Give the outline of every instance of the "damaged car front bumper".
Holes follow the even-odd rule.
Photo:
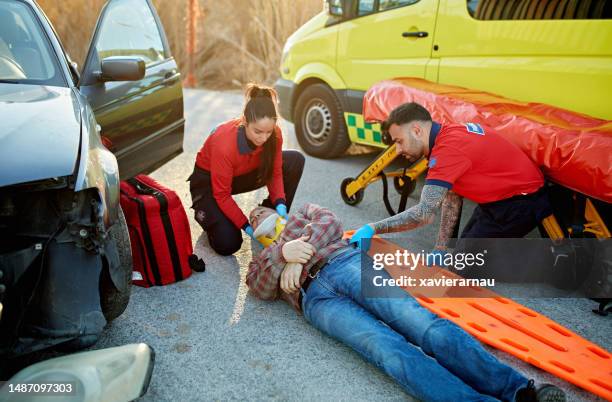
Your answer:
[[[0,327],[0,355],[9,358],[61,344],[77,348],[88,346],[96,342],[106,323],[100,306],[99,287],[100,273],[107,267],[119,265],[116,247],[108,239],[104,201],[97,187],[75,192],[68,176],[31,183],[0,188],[0,269],[4,291],[0,296],[4,309]]]

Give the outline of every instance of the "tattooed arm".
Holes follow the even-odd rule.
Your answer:
[[[442,250],[446,250],[450,239],[459,220],[463,199],[462,197],[451,191],[449,191],[446,195],[442,204],[441,216],[438,237],[435,248]]]
[[[396,215],[372,224],[377,234],[379,234],[411,230],[432,222],[435,215],[441,206],[448,192],[445,187],[434,185],[425,185],[422,190],[420,202],[403,212]]]

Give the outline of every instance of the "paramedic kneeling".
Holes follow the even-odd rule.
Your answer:
[[[263,201],[262,205],[276,210],[278,214],[286,218],[302,174],[305,158],[300,152],[292,150],[282,151],[282,133],[278,125],[277,100],[276,92],[271,88],[250,84],[246,92],[246,103],[241,117],[221,124],[210,134],[197,155],[193,174],[189,178],[195,219],[207,233],[210,245],[220,255],[231,255],[240,249],[242,242],[241,229],[253,238],[253,230],[244,214],[233,199],[232,195],[254,190],[267,185],[269,196]]]
[[[442,253],[446,250],[461,211],[462,196],[478,204],[462,233],[461,238],[522,238],[553,212],[544,189],[544,176],[532,160],[515,145],[491,129],[476,123],[442,125],[432,121],[429,111],[417,103],[406,103],[393,110],[384,124],[392,141],[396,144],[398,154],[415,161],[424,156],[429,159],[427,175],[419,203],[403,212],[389,218],[361,227],[350,240],[361,245],[360,240],[378,234],[410,230],[432,222],[437,211],[441,209],[441,220],[435,249]]]

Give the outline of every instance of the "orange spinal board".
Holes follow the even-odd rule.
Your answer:
[[[510,354],[607,400],[612,401],[612,356],[609,352],[571,331],[545,316],[509,299],[483,288],[473,289],[478,292],[487,292],[486,297],[428,297],[403,289],[413,295],[421,305],[438,315],[453,322],[482,342]],[[388,241],[375,237],[372,242],[378,252],[394,252],[399,247]],[[400,267],[386,267],[385,269],[395,280],[405,273],[405,269]],[[444,274],[448,278],[457,275],[441,268],[433,267],[439,272],[433,276]],[[355,231],[346,231],[344,237],[349,238]],[[432,271],[428,266],[428,277],[432,277]]]

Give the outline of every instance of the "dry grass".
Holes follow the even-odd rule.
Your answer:
[[[98,15],[105,0],[73,0],[68,3],[61,0],[36,0],[52,23],[63,44],[73,61],[75,61],[81,66],[86,54],[91,37]]]
[[[283,45],[286,38],[300,26],[323,8],[323,0],[199,0],[196,65],[195,75],[198,85],[213,88],[232,88],[241,87],[246,83],[252,81],[271,83],[276,79]],[[105,0],[72,0],[68,3],[64,0],[37,0],[51,20],[71,58],[81,65],[85,56],[97,17]],[[185,76],[187,71],[187,12],[188,0],[152,0],[161,18],[173,54]]]

